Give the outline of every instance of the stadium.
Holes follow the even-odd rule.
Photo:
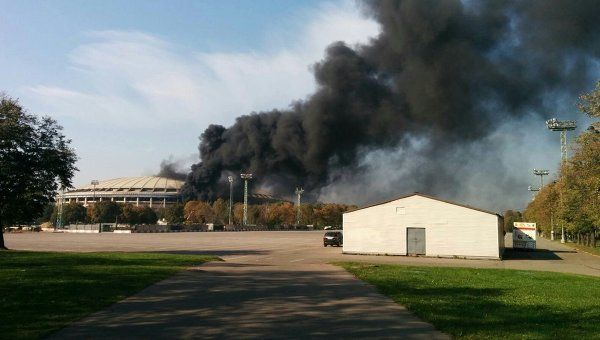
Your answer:
[[[64,192],[64,203],[80,203],[86,206],[91,203],[105,201],[112,201],[120,203],[129,203],[138,206],[147,206],[155,208],[165,207],[172,204],[182,201],[181,188],[185,182],[164,177],[149,176],[145,177],[127,177],[94,182],[91,184]]]

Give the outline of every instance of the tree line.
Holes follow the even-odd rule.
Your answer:
[[[560,166],[558,179],[541,188],[534,200],[529,203],[524,213],[524,217],[527,221],[536,222],[543,233],[549,234],[553,228],[556,234],[564,226],[569,237],[578,243],[592,246],[596,246],[596,238],[600,229],[600,122],[596,121],[584,132],[576,138],[573,148],[573,156]],[[578,107],[580,111],[592,118],[600,118],[600,80],[591,93],[582,95]]]
[[[289,202],[280,202],[278,203],[252,204],[248,205],[247,214],[248,224],[266,226],[292,225],[299,224],[304,225],[327,226],[341,226],[343,213],[357,208],[351,205],[328,203],[301,204],[299,220],[297,214],[298,209],[295,205]],[[229,207],[227,202],[220,198],[211,203],[204,201],[189,201],[183,207],[183,222],[192,223],[212,223],[225,225],[229,223]],[[243,220],[243,203],[235,203],[232,208],[231,223],[237,225],[242,224]]]
[[[219,225],[227,225],[229,221],[229,203],[222,199],[218,199],[214,202],[198,201],[189,201],[185,203],[177,203],[164,208],[153,209],[147,206],[142,206],[104,201],[93,204],[86,207],[79,203],[72,203],[64,204],[62,209],[62,221],[63,225],[79,223],[120,223],[133,225],[138,224],[153,224],[162,219],[171,224],[200,224],[213,223]],[[253,225],[270,226],[293,225],[297,224],[297,207],[289,202],[248,205],[248,223]],[[357,206],[331,203],[317,203],[313,204],[302,204],[300,208],[300,224],[305,225],[311,224],[317,226],[341,226],[343,213],[356,208]],[[39,222],[49,221],[56,225],[58,218],[58,205],[51,204],[47,208]],[[243,204],[235,203],[232,208],[232,224],[237,225],[243,224]]]
[[[128,203],[118,203],[110,201],[102,201],[94,204],[91,204],[86,207],[79,203],[69,203],[63,204],[61,218],[63,225],[75,224],[98,223],[115,223],[130,224],[134,225],[139,224],[153,224],[157,223],[159,216],[158,212],[148,206],[138,206]],[[58,224],[59,216],[59,206],[54,204],[49,204],[38,222],[50,222],[54,225]]]

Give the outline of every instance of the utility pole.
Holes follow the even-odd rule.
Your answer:
[[[556,131],[560,132],[560,137],[561,159],[561,163],[567,162],[567,131],[574,130],[577,126],[575,121],[560,121],[555,118],[553,118],[546,121],[547,128],[552,131]]]
[[[232,187],[233,180],[233,176],[228,176],[228,181],[230,186],[229,205],[228,209],[229,221],[229,225],[233,224],[232,223],[232,201],[233,185]]]
[[[246,226],[247,224],[247,216],[248,196],[248,181],[253,178],[251,173],[243,173],[239,175],[244,181],[244,198],[243,219],[243,225]]]
[[[298,225],[300,224],[301,212],[301,196],[304,191],[302,188],[297,188],[295,189],[295,193],[297,196],[297,209],[296,224]]]

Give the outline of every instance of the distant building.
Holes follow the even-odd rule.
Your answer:
[[[414,193],[348,212],[343,215],[343,229],[344,237],[343,252],[353,254],[418,255],[438,257],[456,257],[501,259],[504,249],[503,217],[493,212],[484,210],[418,193]]]
[[[87,185],[72,190],[66,191],[64,195],[65,203],[80,203],[86,206],[95,202],[108,201],[113,201],[119,203],[129,203],[138,206],[149,206],[155,208],[164,207],[182,201],[181,194],[181,188],[185,182],[164,177],[148,176],[150,177],[129,177],[100,181],[95,185]]]

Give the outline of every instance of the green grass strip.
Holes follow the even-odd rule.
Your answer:
[[[152,253],[77,253],[0,251],[0,338],[11,339],[39,338],[61,328],[70,323],[127,297],[154,283],[164,279],[187,267],[218,259],[210,256]]]
[[[376,286],[379,291],[410,310],[422,319],[431,323],[438,329],[456,338],[474,339],[600,339],[600,278],[596,277],[537,271],[435,267],[424,267],[393,265],[373,265],[354,263],[337,263],[359,278]]]

